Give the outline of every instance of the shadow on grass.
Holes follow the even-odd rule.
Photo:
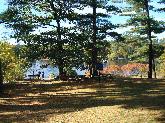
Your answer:
[[[27,83],[23,84],[5,84],[4,91],[0,98],[0,122],[24,122],[43,121],[47,121],[48,115],[55,114],[61,114],[69,112],[81,111],[87,108],[102,106],[122,105],[125,109],[142,107],[151,110],[158,110],[162,111],[162,116],[157,120],[161,121],[165,121],[165,105],[165,80],[159,80],[137,79],[116,79],[112,81],[90,82],[72,82],[48,83],[40,84],[35,83],[31,84]]]
[[[147,79],[128,79],[126,80],[121,80],[119,83],[119,79],[116,83],[118,83],[118,87],[121,88],[122,95],[129,96],[131,97],[124,103],[123,108],[129,109],[132,108],[142,108],[150,110],[155,110],[160,111],[162,116],[157,119],[156,120],[160,122],[165,122],[165,80],[163,79],[155,79],[151,80]],[[122,81],[124,82],[121,82]]]

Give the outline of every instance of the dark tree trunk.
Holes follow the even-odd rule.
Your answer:
[[[63,45],[61,39],[61,34],[60,27],[61,29],[60,24],[60,20],[55,21],[57,22],[57,28],[58,38],[59,44],[57,44],[60,52],[62,54],[61,52],[63,52]],[[59,74],[60,76],[64,74],[65,73],[64,70],[64,66],[63,57],[59,57],[58,61],[59,63],[58,62],[59,70]]]
[[[153,68],[154,74],[154,78],[156,78],[156,65],[154,57],[153,60]]]
[[[59,79],[62,80],[66,81],[67,79],[66,72],[64,71],[64,67],[61,65],[59,65]]]
[[[63,66],[59,65],[59,75],[62,75],[64,73],[63,68]]]
[[[58,44],[58,49],[61,54],[63,54],[60,52],[63,52],[63,45],[61,36],[61,32],[60,17],[61,13],[62,15],[62,9],[61,11],[62,5],[61,6],[60,2],[59,0],[60,10],[57,14],[56,10],[57,11],[52,0],[48,0],[50,4],[51,8],[54,12],[54,18],[56,19],[57,27],[57,31],[58,37],[57,35],[58,42],[57,46]],[[62,56],[58,58],[58,62],[59,72],[59,79],[62,80],[63,80],[63,76],[66,76],[66,72],[64,70],[64,64],[63,57]],[[58,16],[59,18],[57,18]]]
[[[0,91],[2,91],[3,83],[3,78],[2,65],[2,61],[0,59]]]
[[[152,74],[153,72],[152,73],[153,65],[153,46],[152,42],[151,33],[152,32],[151,29],[150,15],[149,10],[148,0],[145,0],[145,8],[147,15],[147,34],[149,42],[149,65],[148,78],[152,78]]]
[[[91,1],[93,2],[93,35],[92,50],[92,60],[91,71],[92,75],[91,73],[92,77],[97,76],[97,66],[96,68],[97,62],[97,53],[96,42],[97,44],[96,39],[97,28],[96,25],[96,0]]]
[[[152,43],[150,41],[149,48],[149,67],[148,78],[152,78],[152,74],[153,72],[152,73],[153,65],[153,61],[152,63],[153,59],[153,55],[152,48]]]

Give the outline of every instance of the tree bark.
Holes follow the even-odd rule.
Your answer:
[[[156,65],[154,57],[153,59],[153,68],[154,74],[154,78],[158,78],[156,76]]]
[[[58,44],[59,51],[62,52],[63,50],[62,44],[63,46],[61,39],[61,33],[60,28],[61,30],[60,24],[60,20],[58,20],[60,19],[56,20],[57,24],[57,28],[58,38],[59,43]],[[59,57],[58,61],[59,71],[59,75],[60,75],[64,74],[64,70],[63,57]],[[62,53],[61,52],[61,54],[62,54]]]
[[[96,4],[96,0],[91,1],[93,2],[93,35],[92,50],[92,60],[91,71],[90,69],[92,77],[97,76],[97,66],[96,68],[97,62],[97,53],[96,42],[97,44],[96,39],[97,41],[96,36],[97,31],[96,22],[96,9],[97,5]]]
[[[153,46],[152,42],[151,33],[152,32],[151,29],[150,16],[149,9],[148,0],[145,0],[145,8],[147,16],[147,34],[149,42],[149,62],[148,60],[149,65],[148,78],[152,78],[152,74],[153,72],[152,73],[153,67],[153,62],[152,64],[153,60]]]
[[[2,90],[3,84],[3,78],[2,65],[2,61],[0,59],[0,90]]]
[[[58,13],[55,11],[57,11],[54,5],[52,0],[51,1],[49,0],[48,1],[50,4],[51,8],[54,12],[54,18],[58,18],[56,19],[57,27],[57,33],[58,45],[57,43],[58,47],[58,48],[60,52],[62,54],[61,52],[63,52],[63,45],[61,35],[61,29],[60,20],[60,16],[62,12],[61,7],[63,5],[60,4],[60,0],[58,4],[60,5],[60,7]],[[64,66],[63,57],[59,57],[58,60],[57,64],[59,68],[59,77],[62,81],[62,78],[61,77],[65,74],[66,76],[66,72],[64,72]],[[56,17],[57,15],[58,17],[59,18]]]

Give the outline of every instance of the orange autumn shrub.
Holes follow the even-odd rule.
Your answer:
[[[103,74],[112,74],[120,72],[121,70],[120,66],[116,65],[111,65],[106,67],[100,72]]]
[[[146,73],[148,70],[148,64],[136,63],[128,63],[130,64],[123,65],[121,68],[121,69],[123,72],[123,74],[127,75],[131,75],[133,71],[139,71],[137,72],[142,74]]]

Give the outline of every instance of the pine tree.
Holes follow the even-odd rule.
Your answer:
[[[79,1],[79,8],[83,8],[86,12],[85,14],[81,13],[79,15],[79,19],[77,23],[78,26],[81,33],[87,37],[84,42],[88,45],[88,47],[87,49],[90,55],[89,56],[89,62],[87,63],[90,67],[90,72],[92,76],[92,77],[97,76],[97,64],[103,61],[105,58],[99,59],[101,49],[104,51],[106,51],[107,45],[109,44],[106,39],[108,37],[106,36],[111,36],[114,38],[120,38],[120,35],[115,32],[111,31],[118,26],[111,23],[110,18],[112,15],[117,13],[121,11],[116,7],[111,5],[110,4],[110,0],[101,0],[103,1],[97,0],[87,0],[85,1]],[[85,10],[88,9],[92,10],[92,12],[91,13]],[[106,12],[101,12],[104,11]]]
[[[131,14],[131,19],[128,21],[129,25],[133,25],[135,27],[131,30],[133,30],[134,34],[137,33],[140,35],[138,36],[143,36],[147,35],[148,44],[149,50],[148,61],[149,65],[148,78],[152,78],[152,71],[154,68],[153,63],[154,59],[153,52],[153,39],[152,32],[156,33],[160,33],[164,31],[164,22],[160,22],[151,17],[150,10],[153,9],[153,6],[150,6],[149,3],[151,1],[145,0],[126,0],[133,6],[132,8],[136,13],[132,15]]]
[[[165,12],[165,7],[161,7],[163,8],[159,8],[158,11],[163,12]],[[157,3],[164,4],[165,4],[165,0],[161,0]]]

